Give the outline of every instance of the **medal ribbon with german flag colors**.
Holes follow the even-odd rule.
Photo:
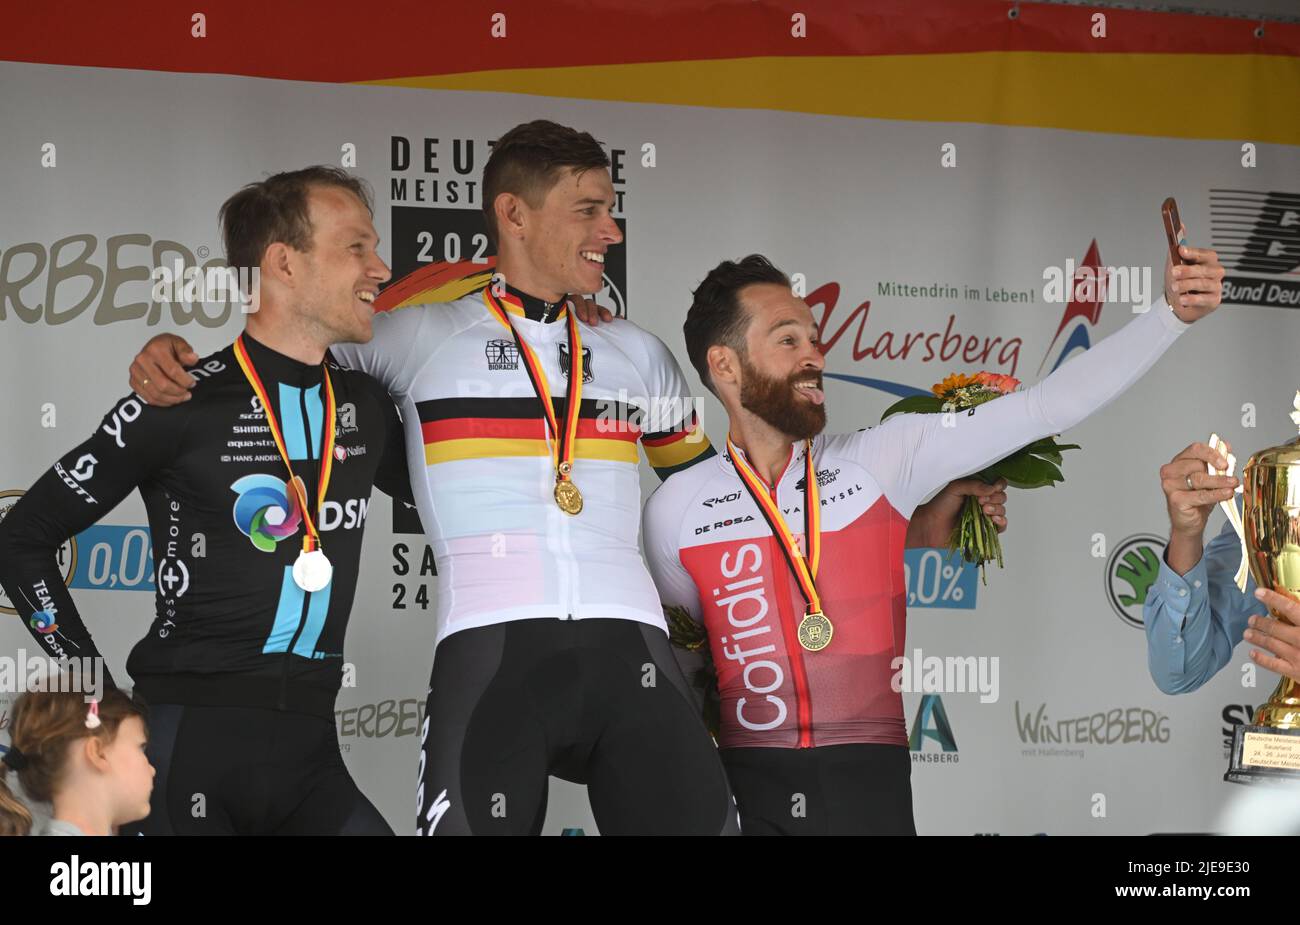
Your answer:
[[[808,612],[820,614],[822,610],[820,599],[815,583],[820,557],[820,503],[811,440],[805,440],[805,466],[806,470],[804,498],[805,534],[808,552],[807,558],[801,554],[794,536],[790,531],[775,499],[769,494],[766,485],[736,448],[728,436],[726,445],[729,457],[737,473],[775,536],[808,604]]]
[[[551,453],[556,472],[557,483],[570,481],[581,403],[582,385],[584,372],[581,335],[574,312],[570,309],[566,315],[570,364],[569,383],[565,403],[563,428],[558,420],[552,401],[548,382],[542,365],[532,348],[518,334],[505,310],[491,293],[491,286],[483,290],[484,301],[492,315],[510,332],[524,362],[531,382],[543,410],[551,437]]]
[[[319,534],[311,514],[304,484],[294,473],[284,439],[267,392],[249,356],[241,333],[235,342],[234,351],[237,361],[263,407],[267,422],[290,477],[289,483],[298,499],[306,529],[302,547],[304,554],[321,548]],[[332,471],[335,430],[336,400],[327,367],[322,363],[326,400],[322,454],[317,496],[317,513],[323,505]]]

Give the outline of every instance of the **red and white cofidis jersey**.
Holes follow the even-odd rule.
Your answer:
[[[624,618],[666,627],[658,597],[640,554],[638,539],[641,506],[638,441],[662,476],[713,451],[696,421],[681,368],[661,341],[625,319],[591,328],[581,323],[584,379],[572,477],[585,501],[577,516],[561,512],[554,499],[555,471],[543,412],[513,337],[490,312],[481,290],[452,302],[415,305],[375,315],[372,342],[330,348],[341,364],[368,372],[386,386],[402,413],[413,494],[438,570],[438,641],[458,630],[525,618]],[[519,334],[541,361],[559,419],[563,422],[570,364],[565,309],[549,323],[527,318],[519,301],[507,292],[499,298]]]
[[[722,746],[806,747],[851,743],[907,744],[901,694],[891,689],[892,659],[904,653],[906,620],[903,550],[908,523],[917,505],[949,481],[975,471],[1036,440],[1059,433],[1107,404],[1135,382],[1187,327],[1163,301],[1034,386],[958,415],[896,415],[879,426],[854,433],[818,436],[811,444],[820,493],[822,548],[816,583],[824,611],[835,627],[831,643],[819,652],[802,649],[795,632],[807,604],[774,536],[725,453],[671,476],[651,497],[645,509],[645,553],[664,605],[681,605],[704,624],[717,672],[722,708]],[[768,490],[804,550],[804,443],[794,445],[783,473]]]

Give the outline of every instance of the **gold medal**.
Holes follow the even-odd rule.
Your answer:
[[[554,494],[557,505],[561,510],[570,515],[577,515],[583,509],[583,498],[581,492],[573,482],[568,480],[559,480],[556,484]]]
[[[833,635],[833,625],[820,610],[805,615],[799,624],[797,634],[800,645],[805,649],[811,651],[818,651],[826,647],[830,642]]]

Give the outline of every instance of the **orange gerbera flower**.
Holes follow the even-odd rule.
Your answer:
[[[942,382],[932,386],[932,392],[937,397],[944,398],[956,390],[976,383],[976,377],[957,373],[947,376]]]
[[[1011,376],[982,371],[973,378],[981,384],[1004,394],[1015,391],[1020,386],[1020,381]]]

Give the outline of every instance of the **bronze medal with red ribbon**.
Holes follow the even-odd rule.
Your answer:
[[[819,487],[817,482],[811,440],[805,440],[805,485],[804,494],[805,534],[808,556],[801,553],[776,501],[768,491],[765,484],[727,437],[727,451],[734,468],[772,531],[807,603],[807,609],[798,626],[797,635],[800,645],[808,651],[819,651],[829,645],[834,631],[833,625],[823,612],[815,581],[819,565],[821,544]]]
[[[306,592],[316,592],[325,588],[332,579],[333,567],[321,548],[316,522],[311,514],[304,484],[301,478],[294,474],[282,432],[268,394],[249,356],[241,334],[235,342],[234,352],[239,365],[262,406],[276,445],[289,473],[287,487],[293,491],[299,505],[306,531],[300,553],[293,566],[292,572],[295,583]],[[322,363],[324,377],[325,405],[323,444],[318,486],[316,511],[318,515],[324,502],[332,470],[335,429],[336,401],[327,367]]]
[[[532,348],[519,336],[506,311],[491,293],[490,288],[484,290],[484,301],[492,315],[510,332],[518,349],[544,414],[549,433],[551,454],[556,476],[554,498],[558,507],[568,515],[578,515],[584,506],[582,495],[572,478],[577,426],[581,407],[582,382],[584,373],[581,335],[575,315],[570,309],[566,316],[570,365],[569,383],[565,401],[562,425],[554,407],[547,379],[542,365]]]

